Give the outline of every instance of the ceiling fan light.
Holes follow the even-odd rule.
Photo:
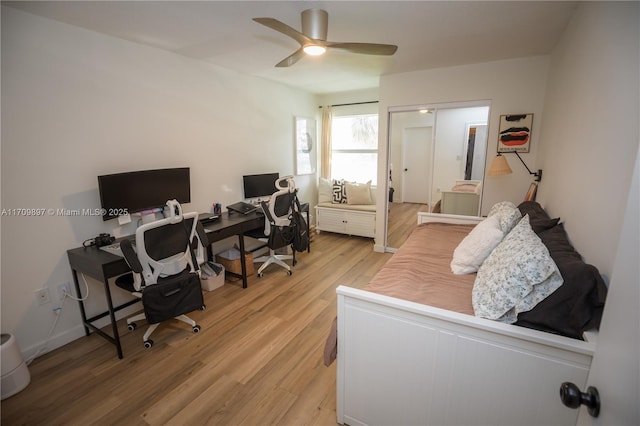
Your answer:
[[[303,49],[306,54],[314,56],[318,56],[323,54],[326,52],[326,48],[322,46],[316,45],[308,45],[303,48]]]

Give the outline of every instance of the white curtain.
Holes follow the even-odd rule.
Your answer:
[[[327,179],[331,179],[331,155],[332,155],[331,138],[332,107],[328,105],[323,107],[322,121],[321,158],[320,176]]]

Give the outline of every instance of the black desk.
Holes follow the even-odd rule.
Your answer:
[[[108,279],[127,273],[130,269],[124,258],[107,252],[96,247],[92,246],[75,248],[67,251],[69,262],[71,268],[77,297],[81,295],[78,277],[78,272],[85,274],[103,283],[108,310],[92,317],[87,319],[83,301],[79,301],[79,304],[86,336],[93,330],[116,346],[119,359],[123,358],[122,348],[120,342],[115,315],[116,312],[140,301],[140,299],[136,298],[114,308]],[[235,235],[239,237],[240,250],[242,254],[241,259],[241,276],[243,289],[247,287],[247,281],[244,251],[244,233],[264,226],[264,216],[256,213],[245,215],[237,213],[224,213],[219,220],[204,226],[209,242],[207,249],[207,255],[209,259],[213,259],[210,244]],[[113,336],[106,333],[92,323],[106,316],[110,317]]]
[[[203,225],[210,243],[207,248],[207,256],[209,260],[214,260],[211,247],[211,243],[225,239],[232,236],[237,235],[239,240],[239,247],[241,254],[241,274],[236,274],[226,270],[226,273],[242,278],[242,287],[247,289],[247,276],[246,272],[244,234],[249,231],[264,228],[264,215],[256,213],[245,214],[237,213],[230,213],[226,212],[215,222]]]

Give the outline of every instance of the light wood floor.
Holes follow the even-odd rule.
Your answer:
[[[336,425],[336,364],[323,366],[323,346],[336,312],[335,288],[340,284],[363,287],[391,255],[373,252],[373,240],[328,233],[314,235],[311,253],[300,253],[292,277],[276,266],[268,267],[263,278],[250,277],[247,290],[229,282],[221,288],[205,294],[206,311],[189,314],[203,327],[199,334],[193,334],[187,325],[173,321],[163,323],[152,336],[155,345],[150,349],[143,349],[142,337],[147,324],[141,323],[136,331],[128,332],[124,320],[119,323],[125,357],[119,361],[114,347],[96,335],[82,338],[36,359],[29,367],[32,379],[27,389],[1,403],[1,425],[205,425]]]
[[[416,203],[389,203],[388,227],[387,230],[388,234],[387,243],[388,247],[399,248],[417,224],[417,212],[428,212],[428,205]]]

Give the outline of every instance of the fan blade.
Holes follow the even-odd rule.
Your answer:
[[[305,54],[302,48],[301,48],[274,66],[279,67],[288,67],[294,64],[300,60]]]
[[[369,43],[349,43],[331,42],[327,42],[326,47],[341,49],[354,53],[376,55],[393,55],[397,49],[396,45],[381,44]]]
[[[311,44],[315,42],[310,38],[287,25],[275,19],[271,18],[253,18],[253,20],[259,23],[272,29],[282,33],[292,38],[297,41],[300,45]]]

